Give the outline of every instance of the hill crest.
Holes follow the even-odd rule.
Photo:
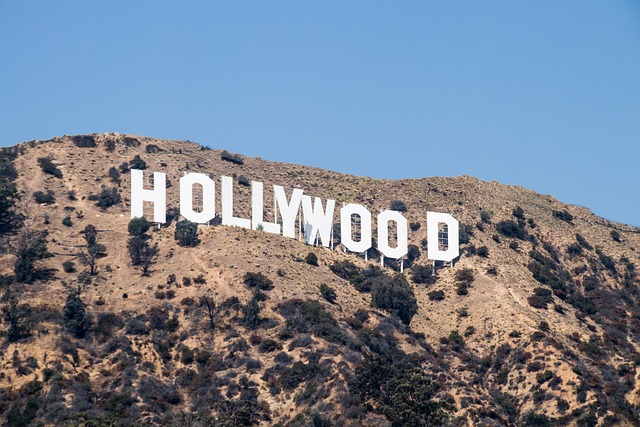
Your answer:
[[[384,360],[394,354],[411,366],[393,366],[392,379],[421,375],[438,387],[421,389],[435,404],[432,423],[464,425],[501,425],[553,421],[560,425],[582,425],[593,420],[636,426],[639,405],[637,377],[639,316],[636,267],[640,262],[638,229],[599,218],[585,208],[563,204],[552,197],[521,188],[467,177],[379,180],[242,156],[202,147],[194,143],[116,134],[91,134],[28,142],[2,150],[18,174],[12,181],[20,195],[15,210],[24,216],[23,226],[4,234],[0,267],[6,276],[13,275],[21,230],[47,231],[49,257],[35,263],[40,274],[31,284],[13,283],[8,287],[37,313],[31,336],[2,344],[0,386],[8,403],[0,411],[26,411],[29,398],[58,411],[52,416],[36,411],[33,417],[50,423],[69,422],[81,416],[104,420],[113,415],[103,403],[118,397],[129,402],[116,419],[166,424],[169,416],[217,417],[231,423],[299,425],[325,419],[335,425],[402,423],[402,416],[419,412],[419,405],[401,414],[388,412],[393,405],[361,384],[369,359]],[[426,210],[448,212],[462,223],[462,257],[452,266],[438,266],[435,284],[417,283],[419,270],[409,268],[400,276],[390,268],[373,271],[378,258],[309,246],[297,240],[258,231],[221,226],[199,227],[197,247],[179,247],[174,238],[176,218],[169,226],[149,230],[149,241],[158,245],[158,256],[147,277],[131,261],[128,250],[129,196],[130,180],[122,164],[131,165],[137,155],[150,171],[166,172],[168,206],[178,208],[178,181],[185,170],[234,177],[236,214],[250,219],[250,191],[239,178],[303,189],[309,195],[366,205],[371,212],[381,212],[394,200],[403,201],[411,228],[408,242],[418,250],[411,263],[428,268],[431,264],[424,252]],[[80,295],[91,315],[83,338],[70,337],[62,309],[72,287],[87,281]],[[107,252],[97,260],[97,274],[87,276],[77,254],[86,247],[83,229],[92,224]],[[261,273],[273,283],[261,295],[246,284],[246,273]],[[399,292],[396,308],[386,309],[371,305],[381,291]],[[406,300],[404,280],[417,301],[409,326],[400,321]],[[214,386],[206,403],[197,399],[196,378],[207,378]],[[253,329],[245,324],[247,308],[257,295],[260,323]],[[113,189],[122,199],[111,206],[98,206],[101,191]],[[93,401],[80,392],[87,381],[100,397]],[[53,192],[53,200],[38,204],[33,196],[37,192]],[[61,176],[45,172],[40,159],[49,158]],[[335,292],[334,304],[321,295],[322,284]],[[76,271],[64,272],[62,262],[74,261]],[[51,398],[52,390],[65,390],[63,401]],[[193,360],[208,353],[220,363]],[[317,256],[318,267],[305,260],[310,252]],[[112,325],[103,340],[101,321]],[[207,301],[217,307],[212,321]],[[254,407],[249,417],[242,401]],[[38,390],[29,395],[25,389],[36,385]],[[305,324],[297,330],[294,318]]]

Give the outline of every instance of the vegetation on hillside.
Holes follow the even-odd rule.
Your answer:
[[[391,183],[332,175],[325,171],[245,159],[237,154],[204,150],[190,143],[98,134],[24,145],[0,156],[0,421],[4,425],[215,425],[348,426],[355,425],[432,426],[497,425],[636,425],[640,415],[637,365],[640,361],[640,285],[637,229],[607,222],[581,210],[520,189],[463,178],[407,181],[402,192]],[[306,246],[299,242],[259,231],[228,227],[201,227],[180,217],[173,205],[169,223],[158,228],[143,218],[128,219],[129,169],[164,170],[175,184],[182,166],[237,178],[238,215],[247,215],[249,184],[267,170],[300,187],[370,206],[371,210],[393,208],[408,217],[411,245],[403,270],[373,249],[366,255]],[[423,213],[432,206],[445,207],[460,217],[462,255],[451,264],[429,262]],[[88,183],[87,171],[101,171]]]

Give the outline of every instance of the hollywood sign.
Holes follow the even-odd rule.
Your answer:
[[[273,185],[274,201],[274,222],[267,222],[264,217],[263,182],[251,182],[251,219],[234,216],[233,193],[233,178],[221,176],[221,221],[223,225],[253,229],[295,238],[296,221],[304,221],[304,241],[308,244],[319,242],[325,247],[331,246],[336,201],[328,198],[324,207],[321,198],[308,196],[300,189],[294,188],[289,199],[282,186]],[[180,180],[180,215],[193,223],[206,224],[216,217],[216,199],[215,183],[208,175],[200,173],[186,173]],[[448,213],[426,212],[427,238],[427,257],[432,260],[450,261],[459,256],[459,222]],[[342,245],[351,252],[364,253],[372,246],[372,214],[364,205],[349,203],[339,209],[341,240]],[[144,202],[153,202],[153,221],[162,224],[166,222],[166,173],[153,172],[153,189],[144,189],[144,171],[132,169],[131,174],[131,218],[144,217]],[[387,258],[402,259],[408,252],[408,232],[407,221],[400,211],[384,210],[377,215],[377,250]],[[198,210],[193,208],[194,185],[202,186],[202,207]],[[353,237],[352,216],[360,217],[360,235],[357,241]],[[390,245],[389,226],[393,221],[396,226],[396,246]],[[446,232],[447,249],[440,248],[441,227],[444,223]]]

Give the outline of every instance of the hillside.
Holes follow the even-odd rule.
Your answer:
[[[526,189],[468,177],[380,180],[230,154],[193,143],[117,134],[95,134],[26,142],[3,150],[0,173],[0,221],[3,324],[0,328],[0,418],[8,425],[214,425],[349,426],[364,425],[541,426],[640,425],[640,386],[636,365],[640,360],[639,229],[599,218],[587,210]],[[374,214],[401,200],[406,208],[412,252],[403,273],[389,259],[382,269],[374,249],[368,256],[306,245],[302,241],[260,231],[220,225],[198,226],[197,240],[180,246],[175,238],[179,204],[178,181],[185,171],[235,177],[235,215],[251,218],[249,181],[263,181],[267,201],[272,183],[340,203],[362,203]],[[145,164],[147,172],[166,172],[170,223],[141,233],[136,242],[156,250],[133,266],[130,254],[130,168]],[[448,212],[461,222],[461,256],[453,265],[438,263],[433,276],[425,252],[426,211]],[[267,218],[274,210],[265,203]]]

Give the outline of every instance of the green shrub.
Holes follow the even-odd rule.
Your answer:
[[[541,414],[537,414],[533,412],[528,412],[524,417],[522,427],[551,427],[552,423],[548,416]]]
[[[569,223],[572,223],[574,217],[568,211],[564,210],[560,211],[556,210],[553,210],[553,216],[556,218]]]
[[[468,295],[469,291],[469,286],[458,284],[456,288],[456,291],[457,295],[464,296]]]
[[[466,346],[466,344],[463,337],[457,330],[452,330],[448,338],[448,342],[451,346],[454,351],[459,351]]]
[[[47,241],[48,231],[43,231],[37,233],[26,230],[21,237],[21,243],[18,247],[16,253],[16,259],[14,263],[14,271],[17,283],[31,283],[35,277],[35,262],[43,259],[51,255],[47,249]]]
[[[534,295],[547,298],[551,298],[552,294],[551,290],[550,290],[546,288],[536,287],[538,288],[534,288]],[[552,300],[548,301],[551,302],[551,301]]]
[[[459,229],[459,244],[463,245],[464,244],[468,244],[470,241],[470,237],[473,236],[473,228],[469,225],[464,225],[460,222]]]
[[[583,247],[579,244],[577,243],[573,243],[567,247],[567,253],[571,256],[577,256],[582,255],[583,251]]]
[[[70,137],[73,142],[77,147],[82,148],[94,148],[97,146],[95,138],[93,135],[78,135]]]
[[[142,266],[142,274],[147,276],[151,266],[155,263],[159,251],[158,244],[150,245],[147,236],[141,235],[143,236],[133,236],[129,238],[127,247],[133,266]]]
[[[26,405],[22,407],[18,405],[14,405],[6,414],[6,425],[10,427],[15,427],[30,426],[37,416],[38,406],[38,400],[31,398],[26,400]]]
[[[489,223],[493,214],[493,212],[487,209],[482,209],[480,212],[480,217],[482,221],[482,222]]]
[[[516,238],[522,240],[527,240],[529,236],[526,230],[520,224],[513,221],[507,220],[497,222],[496,226],[496,230],[503,235],[507,237]]]
[[[546,336],[543,332],[538,331],[534,331],[530,336],[530,338],[532,342],[536,342],[544,340]]]
[[[90,284],[92,280],[91,276],[95,275],[97,272],[97,260],[106,254],[107,249],[105,245],[94,243],[95,244],[90,244],[81,249],[80,253],[78,253],[78,258],[82,264],[89,267],[89,271],[82,271],[78,277],[78,283],[83,284]]]
[[[237,182],[241,185],[247,187],[251,186],[251,184],[248,178],[247,178],[243,175],[239,175],[237,178]]]
[[[605,254],[598,248],[596,248],[596,252],[598,256],[600,261],[606,269],[610,271],[614,276],[617,275],[617,271],[613,259],[609,256]]]
[[[86,331],[85,317],[86,307],[80,296],[79,290],[73,290],[68,293],[64,309],[64,325],[67,331],[76,337],[80,338],[84,336]]]
[[[117,168],[113,167],[109,167],[111,168],[108,171],[108,175],[111,181],[117,184],[121,183],[120,182],[121,173],[119,172]]]
[[[568,401],[564,399],[560,398],[557,398],[557,406],[558,410],[562,413],[566,411],[570,408],[570,405]]]
[[[183,364],[187,365],[193,363],[194,359],[194,354],[193,350],[186,345],[185,344],[181,344],[178,349],[180,353],[180,359]]]
[[[529,304],[530,305],[535,308],[542,309],[547,309],[548,307],[548,302],[543,298],[534,295],[528,297],[527,300]]]
[[[329,266],[332,272],[337,275],[343,279],[350,281],[360,275],[360,269],[356,265],[349,261],[336,261],[335,263]]]
[[[432,291],[427,294],[429,299],[432,301],[439,301],[444,300],[445,296],[444,292],[440,290],[436,290]]]
[[[287,320],[287,328],[299,333],[305,333],[311,330],[315,336],[334,343],[343,344],[345,340],[344,336],[335,319],[324,308],[321,303],[314,301],[303,301],[295,299],[287,301],[278,305],[278,310]]]
[[[567,298],[567,302],[573,306],[581,312],[586,315],[591,315],[596,314],[598,310],[594,303],[583,295],[581,292],[575,292]]]
[[[486,246],[482,246],[477,249],[477,255],[484,258],[488,258],[489,254],[489,251],[487,247]]]
[[[626,363],[622,363],[624,364],[619,365],[617,369],[617,375],[621,377],[626,376],[630,374],[635,374],[635,368],[633,365]]]
[[[31,326],[30,317],[32,312],[31,307],[27,304],[20,304],[18,297],[12,290],[11,284],[13,280],[9,277],[5,276],[0,276],[0,287],[4,289],[2,297],[2,308],[0,312],[2,315],[1,319],[8,323],[9,327],[6,333],[7,338],[10,343],[18,341],[31,335]]]
[[[128,225],[128,233],[132,236],[141,236],[145,234],[151,227],[151,223],[144,217],[138,217],[131,219]]]
[[[611,230],[610,235],[613,240],[617,242],[621,242],[621,237],[620,233],[616,230]]]
[[[401,275],[397,275],[393,277],[385,276],[380,276],[373,279],[371,292],[372,296],[371,305],[374,307],[384,309],[397,315],[404,324],[409,324],[418,307],[416,301],[413,291],[406,279]]]
[[[278,382],[279,386],[285,390],[293,390],[298,387],[298,385],[314,376],[318,370],[317,362],[310,362],[306,364],[300,361],[297,361],[289,368],[284,369],[280,375]]]
[[[326,300],[332,304],[334,304],[336,300],[336,294],[334,289],[327,285],[323,283],[324,284],[321,284],[319,289],[320,291],[320,295]]]
[[[584,237],[579,234],[576,233],[575,237],[579,245],[588,250],[592,250],[593,248],[586,240]]]
[[[98,313],[96,321],[92,331],[95,335],[99,342],[103,343],[107,341],[112,338],[114,330],[117,329],[122,328],[124,324],[121,318],[117,315],[113,313],[107,312]]]
[[[468,285],[472,284],[475,278],[475,276],[473,270],[469,268],[464,268],[462,269],[457,271],[455,275],[456,282],[460,284],[460,283]]]
[[[62,173],[58,167],[53,163],[51,158],[46,157],[38,158],[38,163],[44,173],[51,175],[57,178],[62,178]]]
[[[16,202],[21,198],[15,186],[14,182],[17,176],[17,173],[10,159],[6,156],[0,153],[0,233],[11,231],[18,227],[20,222],[20,215],[16,213],[15,208]]]
[[[276,341],[270,338],[268,338],[261,341],[258,347],[258,350],[262,353],[270,353],[276,350],[278,350],[282,349],[282,346]]]
[[[512,214],[515,217],[519,219],[524,219],[524,210],[519,206],[517,206],[517,207],[513,209]]]
[[[165,151],[161,149],[161,148],[154,144],[148,144],[145,149],[148,154],[155,154]]]
[[[225,150],[224,149],[221,153],[221,159],[238,165],[243,165],[244,161],[241,156],[237,154],[231,153]]]
[[[314,266],[318,266],[318,259],[316,254],[312,252],[309,252],[305,259],[306,263]]]
[[[385,416],[393,426],[435,426],[446,425],[450,417],[449,413],[455,409],[445,401],[436,399],[436,395],[440,390],[438,383],[432,381],[427,372],[417,364],[402,357],[389,358],[385,357],[365,358],[356,369],[356,378],[350,385],[351,393],[364,402],[372,402],[378,412]]]
[[[92,225],[90,224],[85,227],[81,233],[87,244],[88,245],[93,245],[97,243],[97,229]]]
[[[493,398],[495,403],[505,411],[509,417],[509,421],[511,422],[515,421],[515,417],[518,413],[518,408],[516,403],[514,397],[507,393],[503,393],[499,391],[491,392],[492,399]]]
[[[273,287],[273,282],[267,277],[260,272],[256,273],[251,272],[247,272],[244,276],[243,280],[245,284],[249,289],[266,290],[271,290]]]
[[[47,190],[46,193],[42,191],[37,191],[33,193],[34,198],[36,202],[36,203],[43,204],[51,204],[55,202],[55,193],[51,190]]]
[[[73,225],[71,218],[71,216],[67,215],[62,220],[62,224],[68,227],[72,227]]]
[[[431,266],[415,265],[411,267],[412,277],[413,282],[417,284],[426,284],[428,285],[433,284],[437,281],[437,277],[433,273],[433,267]]]
[[[555,290],[560,290],[564,292],[566,288],[566,285],[563,279],[550,268],[549,265],[553,265],[548,263],[543,264],[543,263],[536,260],[528,264],[528,268],[532,273],[534,279],[543,284],[547,285],[551,288]]]
[[[593,276],[588,276],[584,278],[583,282],[583,286],[585,291],[588,292],[592,291],[600,287],[601,283],[599,279],[597,277]]]
[[[139,147],[140,145],[140,140],[137,138],[133,138],[129,136],[124,136],[126,137],[122,138],[122,141],[126,147]]]
[[[145,161],[141,159],[140,155],[135,155],[133,159],[129,161],[129,165],[130,169],[134,169],[143,170],[147,169],[147,165]]]
[[[410,244],[409,243],[408,248],[407,256],[404,262],[404,267],[407,268],[411,267],[413,264],[413,262],[419,258],[421,254],[419,249],[416,245]]]
[[[75,268],[75,264],[73,261],[67,260],[69,261],[64,261],[62,264],[63,268],[66,273],[72,273],[76,271]]]
[[[553,302],[553,299],[551,290],[546,288],[536,287],[538,288],[534,288],[534,295],[528,297],[527,301],[532,307],[542,309],[547,309],[548,305]]]
[[[407,212],[408,208],[405,202],[401,200],[392,200],[390,204],[390,210],[392,210],[402,212]]]
[[[557,252],[554,247],[550,243],[543,241],[542,240],[542,245],[543,247],[547,252],[551,258],[555,263],[559,263],[559,257]]]
[[[194,247],[198,245],[199,241],[197,234],[198,228],[198,224],[185,219],[184,220],[178,221],[176,225],[174,236],[175,239],[180,246],[187,247]]]
[[[259,316],[260,308],[259,304],[256,298],[254,296],[243,309],[243,322],[245,326],[249,329],[255,329],[259,324],[260,320]]]
[[[538,384],[541,384],[546,382],[552,379],[554,376],[553,372],[549,370],[545,370],[544,372],[541,372],[536,375],[536,379]]]
[[[85,285],[90,285],[92,282],[92,280],[90,272],[83,271],[78,275],[77,280],[78,284]]]
[[[125,330],[127,334],[136,335],[145,335],[149,334],[149,328],[147,324],[143,321],[142,317],[134,317],[127,322]]]
[[[377,266],[369,265],[366,269],[361,269],[349,261],[343,261],[337,262],[329,266],[329,267],[335,274],[344,279],[349,281],[359,292],[368,292],[371,290],[372,280],[376,277],[384,275],[384,272]]]
[[[116,187],[112,188],[103,188],[97,196],[97,201],[96,205],[102,209],[106,209],[117,204],[121,202],[121,197]]]

